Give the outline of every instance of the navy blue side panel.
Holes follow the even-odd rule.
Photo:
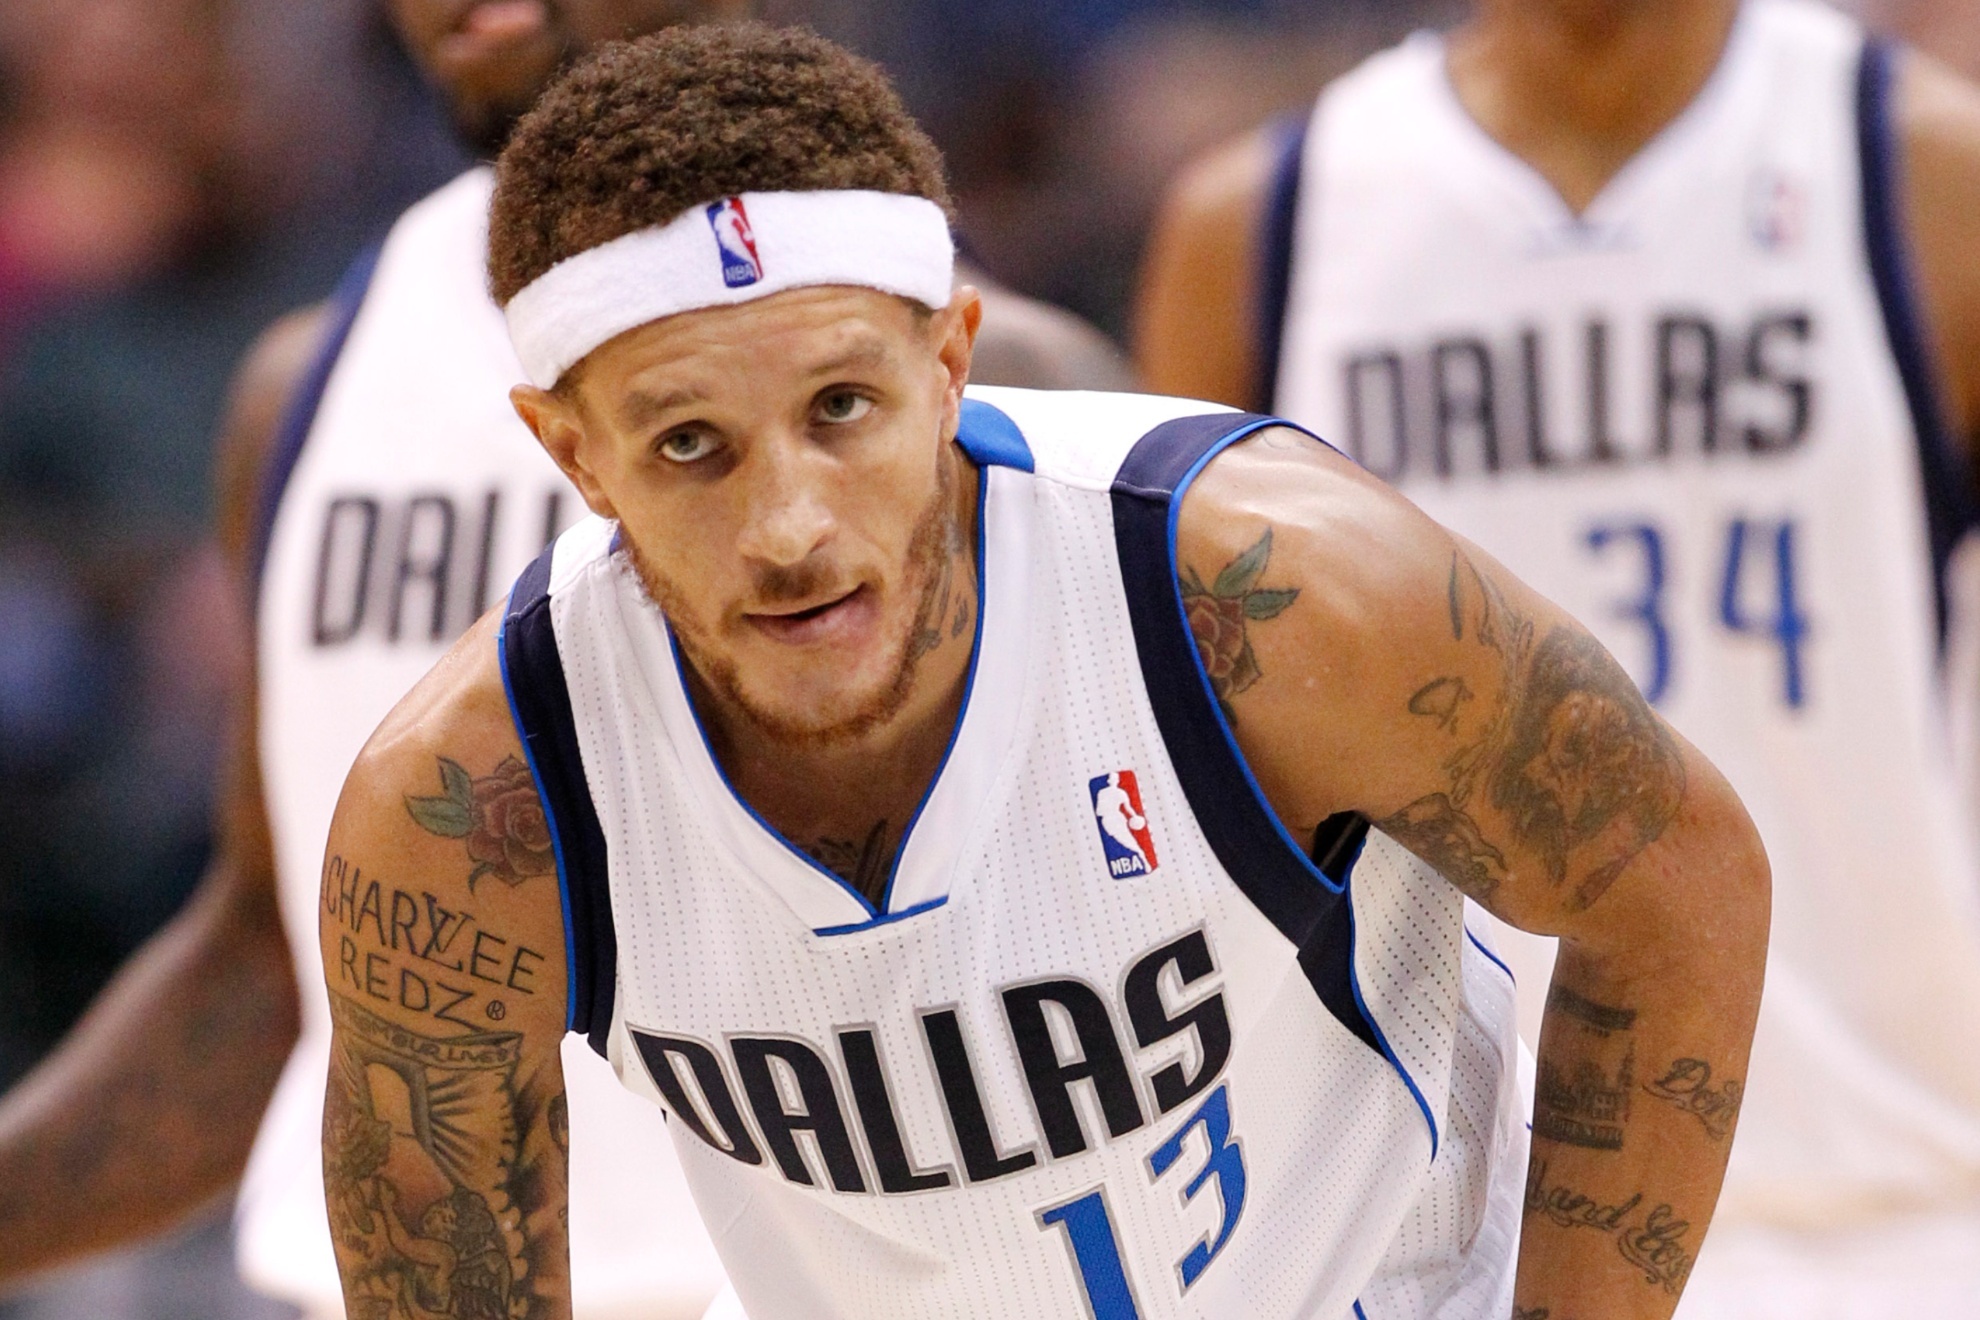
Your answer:
[[[555,851],[564,912],[568,974],[568,1029],[586,1034],[593,1049],[605,1056],[613,1014],[616,974],[616,935],[608,889],[606,843],[585,778],[568,688],[550,617],[548,589],[553,545],[526,570],[513,589],[498,642],[505,687],[513,717],[543,804]]]
[[[1256,339],[1258,357],[1255,408],[1268,412],[1275,404],[1296,237],[1296,222],[1301,186],[1301,167],[1312,115],[1310,107],[1295,120],[1284,120],[1273,126],[1274,165],[1270,178],[1259,234],[1258,293]]]
[[[1154,713],[1191,808],[1221,864],[1252,902],[1300,951],[1300,963],[1325,1006],[1346,1028],[1380,1054],[1377,1034],[1356,1003],[1352,970],[1353,938],[1344,882],[1346,866],[1359,842],[1345,843],[1347,831],[1338,831],[1328,843],[1342,877],[1326,876],[1290,839],[1264,800],[1229,733],[1204,675],[1179,595],[1172,537],[1172,509],[1195,472],[1228,443],[1276,420],[1242,413],[1176,419],[1140,439],[1121,469],[1112,491],[1116,542],[1139,659]]]
[[[1867,254],[1893,356],[1901,377],[1918,443],[1933,564],[1939,640],[1943,649],[1948,625],[1947,572],[1952,552],[1961,536],[1976,525],[1975,490],[1966,457],[1945,424],[1926,322],[1920,304],[1904,221],[1901,145],[1896,138],[1891,112],[1898,50],[1888,41],[1874,37],[1866,42],[1858,69],[1857,125]]]
[[[264,464],[249,559],[257,592],[282,496],[299,460],[335,364],[341,355],[374,273],[382,245],[374,244],[355,258],[328,301],[329,327],[316,355],[286,407],[273,446]]]
[[[966,399],[961,402],[957,440],[973,463],[980,467],[993,465],[1007,467],[1026,472],[1034,472],[1034,460],[1025,437],[1012,419],[994,406],[978,400]]]

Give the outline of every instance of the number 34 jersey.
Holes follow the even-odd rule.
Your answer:
[[[1896,1207],[1969,1203],[1980,1176],[1980,882],[1956,775],[1941,648],[1949,629],[1945,570],[1966,519],[1963,475],[1937,424],[1902,240],[1889,113],[1893,54],[1837,12],[1808,0],[1748,0],[1704,92],[1580,216],[1466,116],[1446,78],[1442,42],[1424,35],[1374,59],[1323,94],[1303,136],[1288,141],[1268,242],[1286,279],[1274,407],[1338,444],[1593,628],[1670,720],[1726,773],[1759,825],[1775,870],[1773,956],[1722,1218],[1828,1222]]]
[[[573,1019],[632,1088],[663,1106],[699,1207],[751,1318],[1081,1317],[1504,1317],[1509,1307],[1525,1151],[1508,977],[1467,934],[1458,892],[1386,838],[1334,822],[1325,873],[1284,833],[1253,787],[1203,676],[1176,583],[1170,511],[1200,464],[1268,420],[1166,399],[972,389],[959,441],[981,471],[981,600],[967,700],[947,758],[915,817],[878,906],[792,848],[731,791],[696,722],[666,626],[604,523],[575,527],[517,584],[500,642],[513,704],[559,838],[571,941]]]

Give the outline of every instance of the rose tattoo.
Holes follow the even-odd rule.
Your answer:
[[[1193,567],[1185,566],[1179,581],[1187,618],[1205,672],[1226,718],[1236,720],[1229,700],[1255,683],[1262,675],[1247,634],[1247,622],[1273,619],[1291,605],[1299,594],[1298,589],[1274,589],[1258,587],[1269,560],[1273,532],[1268,528],[1256,543],[1227,565],[1207,587]]]
[[[438,758],[444,795],[435,797],[405,797],[407,811],[424,830],[443,837],[464,839],[474,867],[469,876],[470,891],[483,875],[492,875],[512,887],[533,876],[553,873],[556,864],[547,821],[530,770],[512,755],[504,759],[490,776],[476,778],[452,759]]]

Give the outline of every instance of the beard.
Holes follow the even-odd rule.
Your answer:
[[[709,632],[685,605],[685,594],[642,557],[629,538],[624,544],[648,597],[660,608],[689,667],[732,709],[738,711],[769,741],[797,748],[814,748],[854,742],[896,718],[913,693],[921,658],[929,648],[919,642],[942,622],[934,617],[946,604],[950,590],[949,560],[965,552],[965,540],[954,508],[957,481],[951,460],[939,461],[937,490],[916,519],[906,555],[907,580],[917,602],[906,626],[882,642],[892,651],[889,679],[864,695],[825,704],[806,712],[774,707],[752,692],[736,663],[711,644]],[[816,595],[823,574],[808,564],[790,568],[758,569],[753,598],[764,605],[800,601]]]

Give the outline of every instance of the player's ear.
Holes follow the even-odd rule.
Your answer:
[[[516,385],[510,391],[512,406],[549,455],[579,492],[593,513],[606,518],[616,518],[615,509],[587,464],[583,429],[574,404],[554,393],[529,385]]]
[[[966,284],[957,287],[949,305],[934,314],[929,332],[938,339],[937,348],[938,357],[946,374],[943,434],[953,436],[959,424],[962,391],[968,382],[974,346],[983,315],[982,299],[976,287]]]

